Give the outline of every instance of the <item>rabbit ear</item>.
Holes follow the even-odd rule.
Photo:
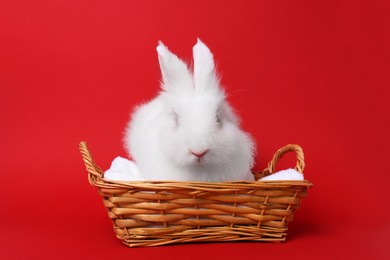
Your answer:
[[[186,64],[174,54],[160,41],[157,47],[158,58],[162,75],[162,82],[161,86],[163,90],[172,93],[185,93],[193,89],[193,85],[192,76]]]
[[[198,38],[196,44],[193,48],[194,70],[194,78],[195,88],[198,90],[203,90],[207,87],[218,87],[219,79],[215,72],[215,66],[213,56],[208,47]]]

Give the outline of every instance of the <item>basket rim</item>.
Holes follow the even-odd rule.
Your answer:
[[[91,183],[95,186],[104,186],[108,185],[114,187],[121,187],[125,188],[129,187],[136,188],[146,188],[151,185],[157,189],[170,188],[181,188],[185,187],[189,189],[197,190],[200,188],[211,190],[226,189],[251,188],[250,187],[256,188],[265,187],[263,188],[281,187],[302,186],[307,187],[311,187],[315,185],[307,180],[299,180],[281,181],[283,180],[275,181],[277,180],[269,181],[238,181],[216,182],[202,182],[180,181],[119,181],[109,180],[102,178],[100,180],[96,180]]]

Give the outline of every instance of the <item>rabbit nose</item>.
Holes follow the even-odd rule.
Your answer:
[[[190,153],[194,155],[200,159],[200,158],[204,157],[205,153],[206,155],[209,150],[207,149],[208,150],[200,151],[195,151],[197,152],[190,150]]]

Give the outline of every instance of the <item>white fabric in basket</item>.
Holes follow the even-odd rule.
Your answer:
[[[265,181],[282,180],[304,180],[304,178],[303,174],[299,172],[294,169],[289,169],[285,170],[282,170],[267,176],[262,178],[261,181]]]
[[[112,162],[111,166],[104,174],[104,178],[108,180],[125,181],[144,181],[145,179],[139,171],[137,166],[133,161],[117,156]]]

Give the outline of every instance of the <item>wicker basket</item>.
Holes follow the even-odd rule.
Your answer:
[[[293,219],[294,211],[299,207],[301,198],[305,196],[308,188],[313,185],[307,181],[268,181],[208,183],[204,182],[163,182],[147,181],[133,182],[111,181],[103,179],[103,172],[94,162],[85,142],[80,142],[80,151],[85,163],[91,185],[96,186],[111,219],[116,236],[126,245],[131,247],[140,246],[154,246],[177,243],[220,241],[267,241],[278,242],[285,241],[287,233],[287,223]],[[277,151],[269,165],[263,172],[255,173],[256,180],[273,172],[278,161],[285,153],[293,151],[297,154],[296,170],[302,172],[304,168],[303,150],[297,145],[288,145]]]

